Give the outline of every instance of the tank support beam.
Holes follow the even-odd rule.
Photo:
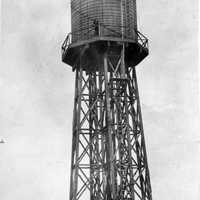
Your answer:
[[[143,130],[140,103],[135,68],[129,66],[125,66],[124,57],[124,48],[122,44],[121,52],[117,55],[113,55],[106,52],[103,57],[103,65],[99,71],[87,71],[83,70],[80,62],[80,66],[76,68],[76,81],[74,105],[73,133],[72,150],[71,179],[70,200],[83,200],[87,199],[94,200],[152,200],[151,193],[150,177],[147,162],[147,158]]]

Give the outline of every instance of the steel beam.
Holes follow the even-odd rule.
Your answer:
[[[80,60],[80,66],[76,68],[76,77],[75,90],[73,128],[72,154],[71,175],[71,181],[70,200],[84,200],[88,199],[93,200],[152,200],[150,179],[147,158],[143,128],[141,111],[137,81],[135,68],[131,66],[125,66],[124,57],[124,45],[122,45],[119,55],[113,55],[106,51],[103,57],[103,65],[99,67],[100,71],[91,71],[83,70],[81,64],[81,57]]]

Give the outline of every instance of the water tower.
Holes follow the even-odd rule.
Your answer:
[[[73,137],[72,146],[71,169],[70,200],[152,200],[151,188],[143,128],[137,81],[135,68],[148,54],[148,41],[146,37],[137,30],[136,0],[71,0],[72,31],[67,37],[62,46],[62,61],[72,67],[76,74],[75,85],[75,92],[73,118]]]

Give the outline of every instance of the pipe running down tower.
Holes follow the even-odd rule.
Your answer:
[[[152,200],[151,188],[143,128],[137,81],[135,68],[148,54],[148,39],[137,30],[136,0],[71,0],[72,32],[68,34],[62,46],[62,61],[72,67],[76,74],[75,85],[75,92],[73,118],[73,133],[71,167],[70,200]]]

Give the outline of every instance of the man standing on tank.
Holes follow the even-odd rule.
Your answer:
[[[96,18],[93,22],[94,28],[94,32],[95,36],[98,36],[99,34],[99,23],[97,19]]]

